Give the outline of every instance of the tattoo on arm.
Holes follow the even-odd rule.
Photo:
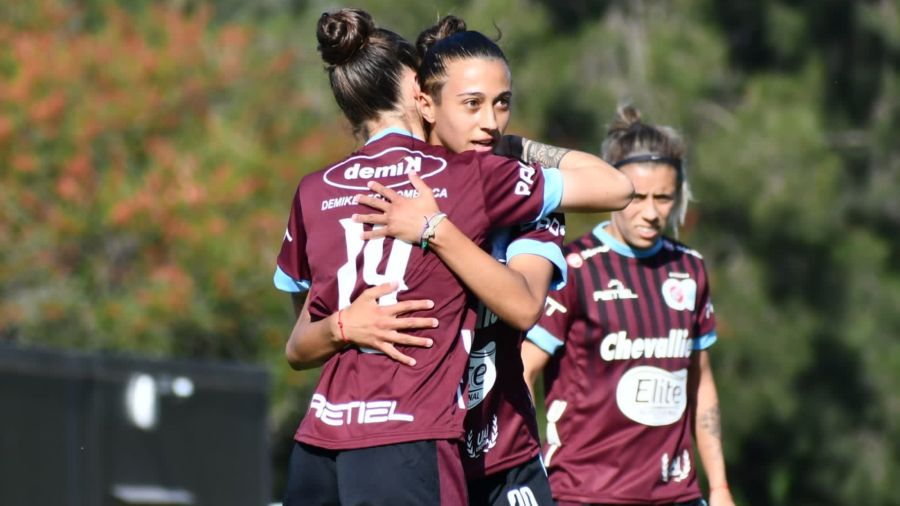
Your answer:
[[[700,426],[708,433],[712,436],[718,439],[721,439],[721,431],[720,412],[718,403],[707,410],[701,415],[700,422]]]
[[[562,159],[570,150],[568,149],[549,145],[528,139],[523,139],[523,160],[527,163],[537,162],[546,167],[554,167],[558,168]]]

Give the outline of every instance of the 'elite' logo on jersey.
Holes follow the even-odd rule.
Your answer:
[[[391,147],[375,155],[367,156],[362,155],[349,158],[325,171],[323,180],[328,184],[335,187],[354,190],[367,190],[367,182],[371,180],[377,180],[385,186],[391,188],[409,184],[407,173],[416,172],[421,178],[425,179],[441,172],[448,166],[446,160],[402,147]]]
[[[616,401],[621,412],[631,420],[649,426],[660,426],[669,425],[679,420],[685,411],[687,403],[687,370],[669,371],[651,366],[638,366],[629,370],[620,378],[616,392]]]
[[[471,352],[469,360],[468,373],[468,402],[467,406],[470,410],[481,403],[494,386],[497,377],[496,358],[496,345],[494,341],[491,341],[482,348]]]

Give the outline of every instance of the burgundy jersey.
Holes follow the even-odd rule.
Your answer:
[[[532,460],[540,451],[540,441],[533,403],[523,376],[521,345],[524,334],[501,320],[480,302],[474,340],[467,373],[468,385],[468,412],[465,418],[465,432],[461,450],[467,480],[473,480],[502,471]],[[530,254],[547,258],[554,266],[554,277],[550,288],[557,289],[564,285],[567,272],[561,249],[564,232],[564,215],[555,213],[534,224],[500,230],[492,233],[491,244],[493,257],[504,263],[518,254]]]
[[[461,231],[478,243],[483,243],[490,228],[536,221],[558,205],[562,180],[552,171],[542,171],[507,158],[469,152],[457,155],[401,133],[387,132],[369,142],[364,148],[338,163],[304,177],[297,188],[274,279],[277,287],[289,291],[309,290],[309,311],[313,321],[329,316],[355,299],[364,289],[386,282],[398,282],[398,290],[380,299],[381,305],[407,299],[433,299],[436,306],[426,314],[439,319],[440,327],[416,332],[435,341],[432,349],[402,348],[403,352],[418,361],[412,368],[375,351],[350,347],[330,358],[324,365],[307,413],[295,434],[297,441],[329,449],[350,449],[427,439],[460,438],[465,410],[460,384],[470,348],[475,315],[466,293],[450,270],[433,254],[405,242],[386,238],[365,241],[360,237],[365,227],[351,220],[353,213],[369,213],[371,209],[354,203],[354,195],[367,191],[366,182],[373,179],[408,196],[416,194],[406,175],[414,170],[431,186],[441,208]]]
[[[693,415],[688,396],[688,374],[692,351],[708,348],[716,339],[715,322],[705,267],[699,253],[665,237],[647,250],[635,250],[609,236],[603,223],[564,249],[570,273],[565,288],[549,295],[546,310],[538,325],[529,331],[528,339],[553,356],[544,372],[548,423],[545,459],[554,496],[558,500],[614,504],[663,504],[699,498],[691,425]]]

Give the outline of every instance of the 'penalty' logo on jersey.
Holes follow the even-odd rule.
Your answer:
[[[367,182],[371,180],[377,180],[387,187],[392,188],[409,184],[407,175],[412,172],[416,172],[423,180],[443,171],[447,166],[447,161],[439,157],[427,155],[419,151],[412,150],[402,147],[392,147],[374,155],[368,156],[363,155],[351,157],[325,171],[323,178],[327,184],[335,187],[354,190],[367,190]]]
[[[397,413],[397,401],[393,400],[371,401],[354,401],[337,404],[329,403],[323,395],[316,393],[311,398],[309,409],[314,412],[316,417],[327,425],[336,426],[349,425],[354,423],[363,424],[383,423],[391,421],[410,422],[414,420],[413,415]]]

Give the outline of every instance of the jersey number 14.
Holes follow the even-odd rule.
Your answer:
[[[351,302],[350,298],[358,279],[359,274],[356,267],[356,259],[361,251],[363,255],[363,265],[362,272],[363,280],[366,285],[373,286],[394,281],[398,283],[398,289],[380,298],[379,305],[396,304],[398,291],[407,289],[404,278],[412,248],[412,244],[398,240],[393,241],[384,274],[377,273],[377,268],[381,262],[383,255],[383,246],[384,238],[379,238],[366,241],[361,238],[364,230],[362,223],[358,223],[349,218],[339,220],[345,234],[347,262],[340,267],[337,272],[338,282],[339,310],[349,306]],[[374,229],[382,228],[382,225],[375,225]]]

